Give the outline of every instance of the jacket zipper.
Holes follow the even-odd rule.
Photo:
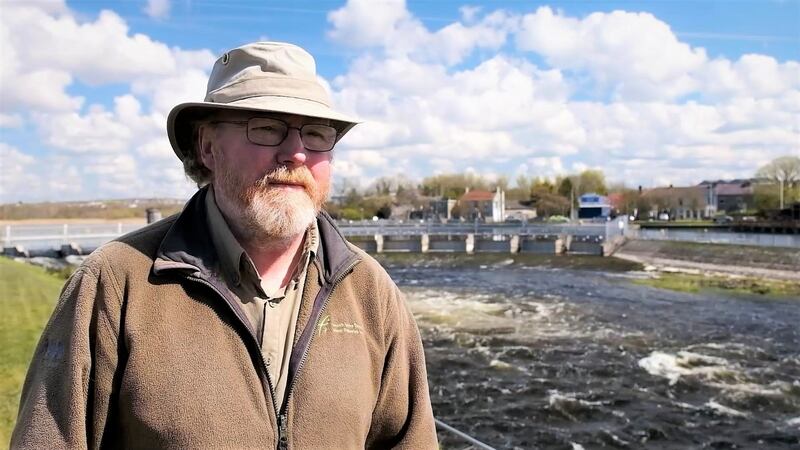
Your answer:
[[[311,338],[304,349],[300,362],[292,380],[290,380],[289,388],[286,394],[283,404],[279,413],[279,429],[278,450],[286,450],[288,447],[288,431],[287,426],[288,404],[293,392],[298,377],[308,356],[309,350],[313,342],[316,332],[312,332]],[[313,326],[312,330],[315,330],[319,320],[326,308],[332,293],[338,284],[346,277],[359,261],[356,259],[345,269],[339,272],[339,274],[329,286],[329,288],[320,310],[320,314],[318,314],[313,324],[309,324],[306,326]]]
[[[278,441],[279,443],[283,433],[280,432],[281,428],[285,426],[280,419],[280,412],[277,404],[272,381],[268,371],[266,367],[266,363],[260,351],[258,351],[258,359],[260,363],[260,367],[266,379],[268,392],[264,391],[262,382],[262,389],[266,398],[268,393],[271,400],[270,403],[271,403],[277,419],[279,431],[278,432]],[[239,313],[234,307],[230,305],[226,297],[211,283],[201,278],[189,275],[188,279],[198,282],[211,288],[215,293],[221,297],[229,308],[241,322],[245,323]],[[254,341],[257,341],[248,327],[248,333]],[[256,346],[260,349],[260,345]]]

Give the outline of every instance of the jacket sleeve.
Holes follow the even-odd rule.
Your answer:
[[[87,260],[66,283],[56,307],[41,337],[33,356],[22,391],[17,421],[11,440],[11,449],[24,448],[97,448],[101,446],[108,418],[119,353],[117,339],[119,330],[120,290],[108,271],[102,271],[95,265],[102,256],[95,255]]]
[[[380,388],[366,447],[373,448],[438,449],[438,445],[434,418],[430,401],[424,352],[417,325],[398,288],[392,284],[386,324],[388,343]]]

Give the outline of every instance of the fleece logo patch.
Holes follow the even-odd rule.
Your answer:
[[[363,334],[363,327],[359,324],[354,322],[350,323],[346,322],[338,322],[334,321],[329,314],[327,314],[321,318],[317,326],[317,331],[318,335],[322,335],[328,333],[362,334]]]

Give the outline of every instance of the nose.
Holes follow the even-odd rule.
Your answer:
[[[290,128],[286,137],[283,142],[279,145],[278,151],[276,155],[277,162],[283,165],[292,166],[300,165],[305,163],[307,156],[307,152],[302,142],[299,129]]]

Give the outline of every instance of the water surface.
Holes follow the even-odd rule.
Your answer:
[[[661,290],[631,283],[643,273],[525,266],[510,259],[455,266],[408,257],[400,261],[383,261],[404,292],[419,322],[425,343],[434,412],[438,418],[497,448],[642,448],[665,449],[704,448],[800,448],[800,302],[793,299],[764,299],[756,296],[718,293],[689,294]],[[463,448],[467,445],[440,432],[443,448]]]

